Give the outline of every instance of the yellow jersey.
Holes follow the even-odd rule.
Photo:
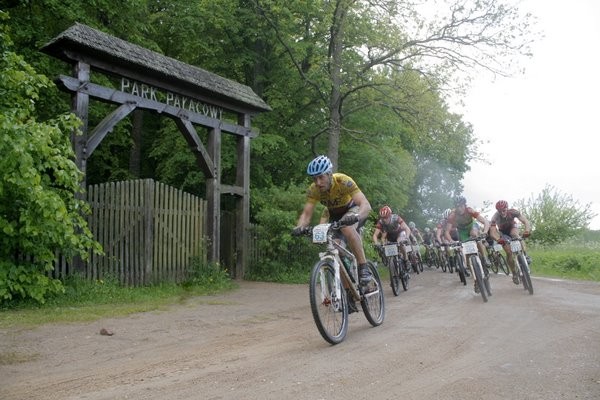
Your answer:
[[[308,189],[307,200],[315,205],[318,201],[328,209],[331,219],[335,220],[345,214],[349,208],[355,205],[352,199],[353,196],[361,191],[353,179],[346,175],[341,173],[334,173],[332,176],[332,183],[328,192],[321,192],[314,182]]]

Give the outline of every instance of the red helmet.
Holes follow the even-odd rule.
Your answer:
[[[507,201],[503,200],[499,200],[496,204],[495,206],[498,211],[500,211],[508,209],[508,205]]]
[[[392,212],[391,208],[389,206],[385,205],[386,206],[381,207],[379,211],[379,216],[382,218],[388,218],[390,215],[391,217]]]

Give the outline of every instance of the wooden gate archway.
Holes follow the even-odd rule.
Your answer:
[[[173,119],[196,157],[197,163],[206,178],[207,214],[207,232],[211,239],[208,251],[209,259],[214,262],[220,261],[221,194],[230,194],[236,196],[236,262],[233,273],[234,278],[242,278],[248,262],[249,199],[250,139],[258,135],[251,128],[251,117],[259,113],[271,110],[269,106],[247,86],[243,85],[128,42],[82,24],[75,24],[48,43],[40,50],[73,65],[73,76],[58,76],[57,81],[60,88],[72,94],[72,110],[83,122],[82,135],[71,137],[77,164],[85,176],[82,183],[85,188],[86,161],[114,126],[136,109],[150,110],[164,115]],[[221,183],[221,136],[223,132],[235,135],[237,155],[236,176],[234,184]],[[90,131],[88,127],[88,108],[90,97],[119,106]],[[98,71],[108,76],[118,79],[117,88],[105,87],[92,83],[90,79],[92,71]],[[196,124],[208,129],[208,137],[206,147],[201,141],[195,129]]]

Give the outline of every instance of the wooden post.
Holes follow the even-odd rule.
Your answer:
[[[218,263],[220,260],[220,230],[221,218],[220,214],[221,206],[221,131],[219,127],[209,130],[208,141],[208,150],[209,156],[213,161],[214,172],[212,177],[207,177],[206,187],[207,205],[207,236],[212,239],[208,245],[208,258],[210,262]]]
[[[249,263],[248,238],[250,224],[249,220],[250,210],[250,140],[249,136],[239,136],[237,139],[237,157],[236,186],[242,187],[242,195],[236,199],[236,251],[237,257],[235,275],[235,279],[243,279],[244,275]],[[246,114],[239,114],[238,124],[250,129],[250,115]]]
[[[87,156],[86,152],[88,131],[88,117],[89,95],[75,90],[72,96],[72,111],[82,122],[80,135],[77,131],[71,132],[71,140],[76,159],[75,161],[77,166],[83,174],[80,184],[84,192],[75,195],[80,199],[85,199],[86,181],[86,170]],[[90,81],[90,65],[82,62],[77,62],[74,66],[74,74],[76,79],[80,82],[81,87]],[[80,273],[85,272],[85,264],[80,256],[75,256],[72,261],[74,270]]]

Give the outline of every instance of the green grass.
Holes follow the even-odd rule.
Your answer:
[[[549,248],[541,248],[531,247],[528,253],[531,257],[533,261],[531,266],[532,274],[535,276],[555,277],[565,279],[600,281],[600,246],[586,245],[562,245]]]
[[[65,282],[65,294],[49,298],[43,305],[32,300],[26,301],[17,301],[3,305],[0,309],[0,329],[11,328],[29,328],[44,324],[55,323],[66,323],[92,321],[107,317],[119,317],[141,312],[167,310],[171,305],[182,304],[193,297],[207,295],[229,290],[237,286],[224,272],[210,267],[204,267],[204,270],[192,277],[189,281],[182,285],[166,284],[144,287],[123,287],[113,280],[88,281],[80,278],[74,278]]]

